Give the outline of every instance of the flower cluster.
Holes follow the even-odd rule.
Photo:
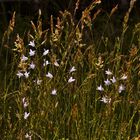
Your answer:
[[[125,82],[120,82],[126,80],[127,79],[127,75],[125,74],[124,74],[119,78],[115,78],[117,77],[113,76],[113,74],[109,69],[105,71],[106,76],[107,74],[107,78],[108,79],[104,80],[104,87],[100,84],[97,88],[98,91],[103,92],[109,92],[106,90],[110,89],[108,87],[112,86],[110,85],[115,85],[116,84],[118,88],[117,90],[119,94],[120,93],[121,93],[126,90],[124,89],[126,88],[124,84],[123,83]],[[100,101],[104,102],[105,103],[110,103],[111,102],[111,98],[109,98],[106,94],[105,97],[104,95]]]
[[[20,65],[19,69],[16,74],[19,79],[26,79],[30,78],[30,80],[33,79],[33,82],[37,85],[40,86],[44,78],[39,78],[37,77],[41,77],[37,75],[33,78],[32,73],[37,70],[38,66],[36,61],[37,51],[38,53],[37,48],[34,40],[29,42],[28,47],[26,52],[29,52],[26,54],[22,54],[21,56],[19,65]],[[44,48],[42,54],[41,58],[42,62],[42,67],[43,71],[45,71],[44,77],[46,77],[46,80],[52,81],[55,76],[54,70],[53,72],[51,72],[50,67],[56,68],[55,69],[60,67],[59,60],[60,59],[54,59],[53,61],[49,61],[49,58],[51,58],[51,53],[49,49]],[[76,70],[75,66],[72,66],[69,71],[69,77],[65,78],[67,79],[67,84],[72,83],[75,81],[75,78],[73,78],[73,72],[77,71]],[[52,95],[57,95],[57,91],[54,87],[51,92]],[[25,118],[26,118],[30,115],[27,113],[25,113]],[[25,102],[24,104],[26,104]]]

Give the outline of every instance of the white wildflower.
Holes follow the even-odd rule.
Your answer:
[[[70,77],[68,81],[68,83],[71,83],[75,81],[76,80],[72,77]]]
[[[48,48],[47,50],[45,49],[44,49],[43,56],[46,56],[49,52]]]
[[[34,40],[29,42],[29,46],[35,47],[35,43]]]
[[[113,81],[112,82],[112,83],[116,83],[116,79],[113,75],[113,78],[109,80]]]
[[[50,78],[51,80],[53,77],[53,76],[49,71],[46,75],[46,77]]]
[[[23,76],[23,72],[22,74],[19,70],[17,74],[15,74],[19,77],[17,78],[21,78]]]
[[[104,72],[108,75],[112,75],[112,72],[108,69],[108,70]]]
[[[43,66],[46,66],[50,64],[48,60],[44,60]]]
[[[25,96],[22,100],[23,106],[25,108],[30,104],[27,102]]]
[[[21,60],[22,62],[28,60],[28,59],[29,58],[24,55],[22,55]]]
[[[70,70],[69,72],[71,73],[77,70],[75,69],[74,65]]]
[[[24,114],[24,118],[25,120],[29,117],[30,113],[25,112]]]
[[[56,89],[53,89],[51,93],[53,95],[57,95],[57,93]]]
[[[24,102],[23,107],[25,108],[30,104],[28,102]]]
[[[104,87],[103,89],[102,85],[101,85],[97,87],[97,90],[100,91],[104,91]]]
[[[31,140],[31,135],[30,135],[27,133],[26,132],[25,138]]]
[[[29,55],[32,56],[36,55],[35,54],[35,50],[30,49]]]
[[[107,86],[111,84],[111,82],[107,79],[108,80],[104,81],[105,85],[107,85]]]
[[[120,93],[125,90],[125,86],[121,84],[119,87],[119,93]]]

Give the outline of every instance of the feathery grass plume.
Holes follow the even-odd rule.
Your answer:
[[[48,38],[47,39],[48,29],[44,30],[42,30],[42,19],[41,15],[42,17],[41,9],[39,9],[39,12],[37,21],[37,25],[34,25],[36,24],[32,21],[31,20],[31,25],[34,32],[34,35],[29,34],[29,36],[36,44],[36,48],[37,48],[45,44]]]
[[[96,0],[92,2],[82,13],[81,24],[82,22],[82,29],[83,29],[85,25],[90,28],[91,31],[92,27],[91,29],[92,26],[92,20],[90,14],[91,14],[91,10],[93,10],[95,6],[101,3],[101,1],[100,0]]]
[[[109,16],[111,17],[118,9],[118,4],[113,8],[112,9]]]
[[[129,18],[129,16],[133,8],[136,1],[137,0],[131,0],[130,2],[130,6],[127,12],[126,13],[125,17],[124,15],[123,28],[124,33],[127,29],[127,25]]]
[[[78,11],[80,0],[77,0],[76,5],[75,3],[74,15],[75,16],[77,9]]]
[[[15,25],[15,20],[16,12],[14,12],[12,18],[9,22],[9,24],[8,28],[4,33],[2,40],[2,45],[6,44],[6,46],[9,42],[9,40],[10,36],[14,29]]]
[[[16,51],[20,53],[20,54],[24,54],[25,50],[26,51],[24,46],[24,42],[22,38],[21,39],[18,33],[17,36],[15,43],[14,41],[15,47],[13,50],[14,51]]]

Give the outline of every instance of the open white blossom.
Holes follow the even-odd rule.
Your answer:
[[[34,56],[35,54],[35,50],[30,49],[29,54],[30,56]]]
[[[70,77],[68,81],[68,83],[71,83],[75,81],[76,80],[72,77]]]
[[[24,74],[25,78],[28,78],[30,73],[31,72],[27,72],[27,70]]]
[[[43,66],[46,66],[50,64],[48,60],[44,60]]]
[[[25,108],[30,104],[27,102],[25,96],[22,100],[23,106]]]
[[[29,46],[35,47],[35,43],[34,40],[29,42]]]
[[[24,118],[25,120],[29,117],[30,113],[25,112],[24,114]]]
[[[112,83],[116,83],[116,79],[113,75],[113,78],[109,80],[113,81],[112,82]]]
[[[31,140],[32,138],[31,139],[32,136],[27,133],[25,134],[25,138]]]
[[[56,89],[53,89],[51,93],[53,95],[57,95],[57,93]]]
[[[35,65],[32,61],[31,64],[29,66],[30,69],[35,69]]]
[[[29,60],[27,59],[29,58],[24,55],[22,55],[21,60],[23,62],[27,60]]]
[[[19,77],[17,78],[21,78],[23,76],[23,72],[22,74],[19,70],[17,74],[15,74]]]
[[[103,89],[102,85],[101,85],[97,87],[97,90],[100,91],[104,91],[104,87]]]
[[[104,81],[105,85],[107,85],[107,86],[111,84],[111,82],[107,79],[108,80]]]
[[[108,69],[108,70],[104,72],[108,75],[112,75],[112,72]]]
[[[49,52],[48,48],[47,50],[45,49],[44,49],[43,56],[46,56]]]
[[[125,90],[125,86],[121,84],[119,87],[119,93],[120,93]]]
[[[53,76],[49,71],[46,75],[46,77],[50,78],[51,80],[53,77]]]
[[[74,65],[70,70],[69,72],[71,73],[77,70],[75,69]]]

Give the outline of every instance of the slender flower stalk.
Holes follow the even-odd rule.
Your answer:
[[[32,61],[31,64],[29,66],[30,69],[35,69],[35,65]]]

